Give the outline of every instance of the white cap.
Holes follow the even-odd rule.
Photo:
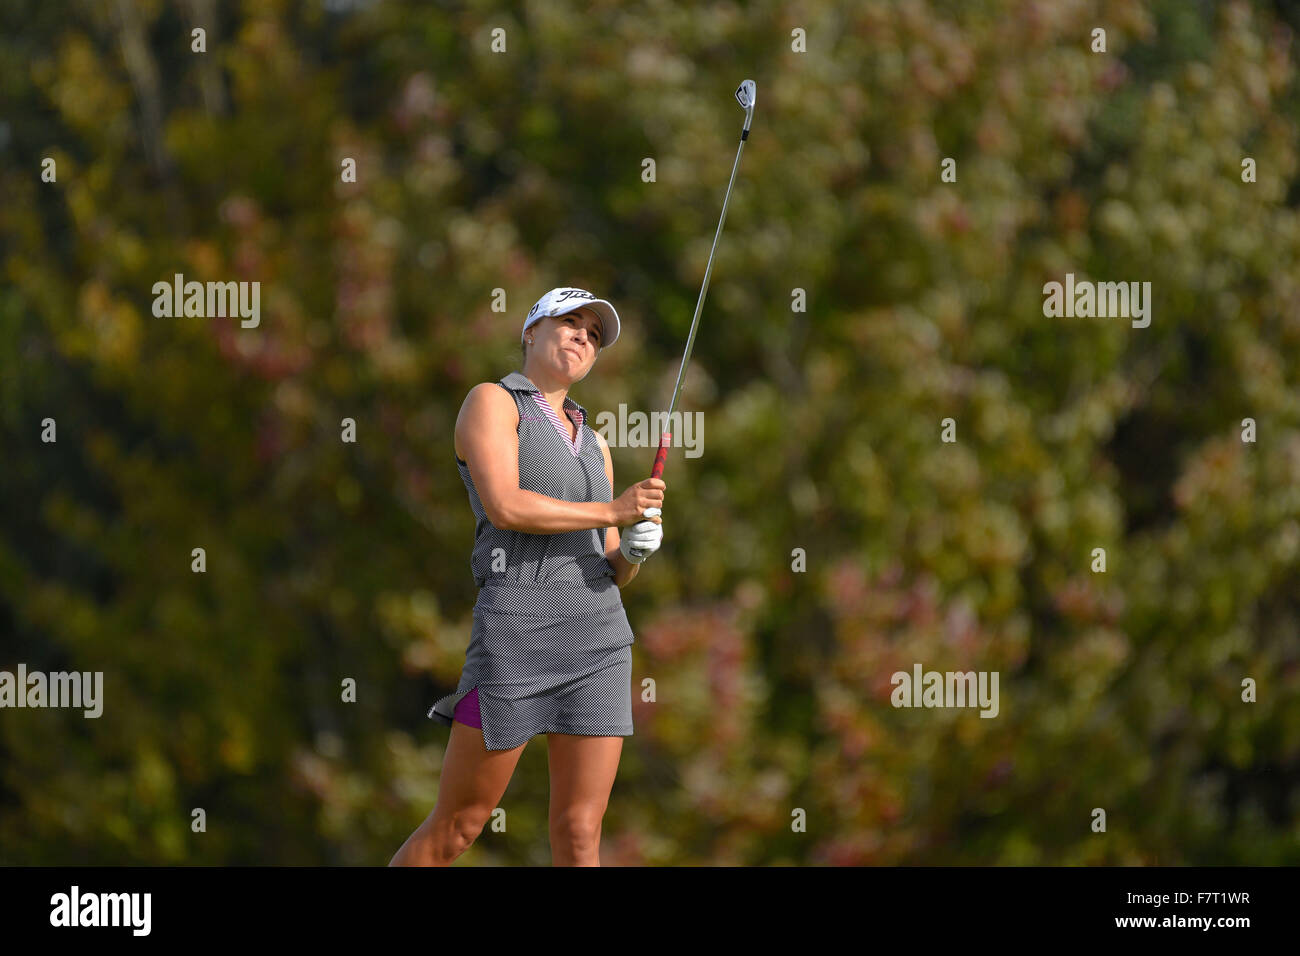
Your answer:
[[[590,308],[602,321],[602,349],[613,345],[620,332],[620,320],[612,304],[584,290],[571,287],[559,287],[551,290],[541,297],[528,313],[521,332],[521,339],[528,328],[545,317],[560,316],[582,308]]]

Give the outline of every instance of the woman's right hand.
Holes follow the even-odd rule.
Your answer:
[[[631,486],[613,501],[616,526],[623,527],[644,520],[650,520],[657,524],[662,522],[658,515],[647,519],[643,514],[644,509],[652,507],[662,509],[666,484],[661,478],[648,478]]]

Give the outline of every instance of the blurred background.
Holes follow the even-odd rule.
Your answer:
[[[744,119],[732,90],[753,77],[759,96],[679,408],[704,413],[703,456],[669,455],[664,544],[622,596],[635,634],[633,688],[652,677],[658,701],[635,706],[602,837],[606,865],[1101,864],[1300,864],[1300,427],[1299,2],[1156,0],[662,4],[5,0],[0,14],[0,669],[104,671],[103,717],[59,710],[0,710],[0,864],[384,864],[433,805],[448,732],[424,713],[456,684],[471,629],[473,517],[453,460],[453,421],[468,389],[519,368],[518,332],[529,306],[553,285],[581,285],[616,303],[624,334],[570,394],[593,414],[667,406]],[[506,793],[507,833],[486,832],[457,865],[548,864],[546,738],[533,738]],[[891,673],[925,669],[999,671],[1000,713],[891,707]],[[261,320],[154,317],[152,285],[180,272],[188,280],[261,282]],[[1151,322],[1043,316],[1043,284],[1078,278],[1152,283]],[[613,448],[616,492],[649,475],[654,448]],[[356,419],[357,443],[340,442],[341,419]]]

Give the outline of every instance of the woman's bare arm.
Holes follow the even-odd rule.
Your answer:
[[[511,394],[495,383],[481,383],[469,392],[457,418],[456,436],[489,521],[498,529],[537,534],[547,534],[603,527],[616,523],[612,504],[601,502],[569,502],[520,488],[518,469],[518,410]]]
[[[632,486],[611,502],[570,502],[520,488],[518,470],[518,411],[512,396],[495,383],[481,383],[470,391],[458,415],[454,432],[489,520],[496,528],[534,534],[545,534],[628,525],[640,520],[645,507],[662,507],[665,486],[661,479],[647,479]]]

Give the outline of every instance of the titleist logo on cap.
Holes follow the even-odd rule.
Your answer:
[[[593,300],[597,297],[590,293],[576,289],[572,289],[561,292],[555,296],[552,304],[557,305],[573,298],[589,300]],[[542,303],[540,301],[533,306],[529,313],[530,318],[538,309]]]

